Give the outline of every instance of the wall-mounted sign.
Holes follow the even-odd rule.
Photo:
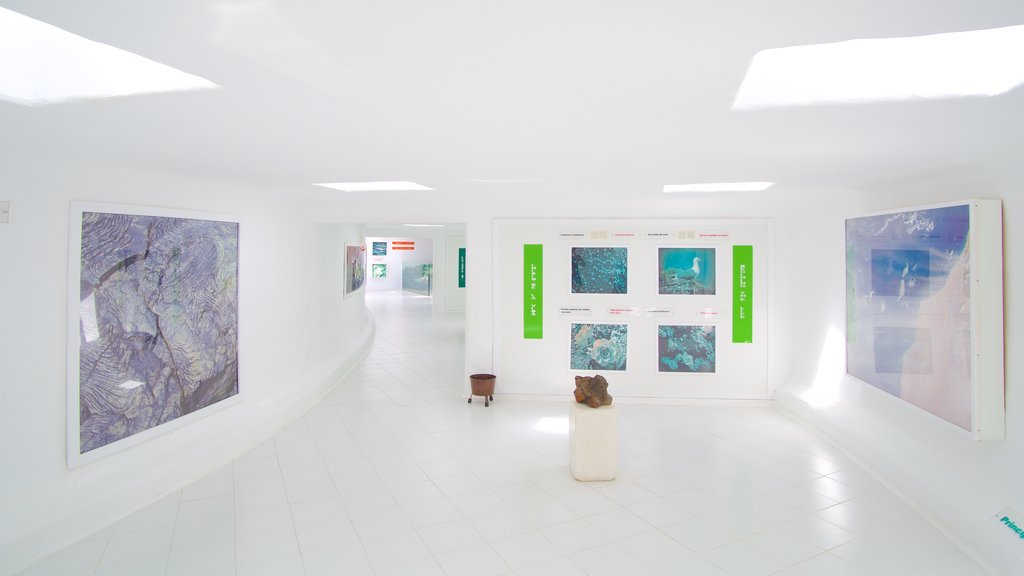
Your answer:
[[[733,343],[752,343],[753,325],[752,321],[753,311],[753,247],[749,245],[734,245],[733,250],[733,332],[732,339]]]
[[[466,288],[466,248],[463,247],[458,250],[458,288]]]
[[[415,250],[415,241],[392,241],[392,250]]]
[[[523,275],[524,288],[523,293],[524,339],[543,339],[543,244],[523,244],[523,260],[524,264]]]
[[[1006,508],[991,517],[986,523],[991,534],[1004,546],[1015,551],[1020,557],[1024,558],[1024,515],[1012,508]]]

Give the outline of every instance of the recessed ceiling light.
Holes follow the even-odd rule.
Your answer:
[[[755,55],[734,101],[733,109],[752,109],[834,103],[848,103],[1000,95],[1024,83],[1024,67],[1020,63],[1020,56],[1024,51],[1024,26],[1019,26],[911,37],[860,39],[836,43],[796,46],[763,50]]]
[[[664,193],[708,192],[756,192],[765,190],[773,185],[775,182],[720,182],[718,183],[705,183],[674,185],[665,185],[663,189]]]
[[[446,225],[442,224],[403,224],[403,226],[410,227],[443,227]]]
[[[522,179],[469,179],[468,182],[488,184],[511,184],[534,183],[538,183],[542,181],[540,179],[524,178]]]
[[[395,191],[430,191],[435,189],[414,182],[406,181],[381,181],[377,182],[350,182],[328,183],[317,183],[314,185],[350,192],[372,192]]]
[[[0,8],[0,62],[0,99],[30,106],[58,103],[86,99],[140,94],[218,88],[216,84],[198,76],[192,75],[133,53],[105,44],[93,41],[5,8]]]

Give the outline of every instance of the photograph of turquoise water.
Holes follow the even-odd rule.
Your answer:
[[[625,371],[627,364],[627,352],[628,326],[624,324],[604,324],[574,323],[571,326],[570,349],[570,370],[604,370]]]
[[[628,250],[624,247],[572,247],[571,252],[571,292],[575,294],[627,294]]]
[[[716,372],[716,326],[681,325],[658,325],[658,372],[711,373]]]
[[[658,255],[659,287],[659,294],[666,295],[716,295],[716,283],[715,279],[716,263],[716,250],[712,248],[668,247],[659,249]]]

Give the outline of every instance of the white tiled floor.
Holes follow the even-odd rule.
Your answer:
[[[526,402],[500,397],[487,409],[479,398],[468,406],[463,395],[463,327],[460,317],[430,315],[427,299],[373,294],[367,296],[377,321],[377,339],[369,358],[317,406],[277,436],[205,478],[35,565],[23,576],[206,576],[516,575],[859,576],[984,575],[983,571],[918,515],[832,447],[770,407],[620,405],[620,475],[614,482],[578,483],[568,474],[566,434],[539,431],[538,421],[567,417],[572,383],[563,402]]]

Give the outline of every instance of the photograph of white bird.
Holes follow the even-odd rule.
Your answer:
[[[681,280],[692,280],[696,278],[700,275],[700,267],[701,257],[694,257],[692,268],[678,272],[676,277]]]
[[[714,248],[686,248],[666,247],[659,249],[659,266],[660,270],[659,289],[659,294],[684,294],[688,295],[703,294],[715,294],[714,278],[715,258]]]

